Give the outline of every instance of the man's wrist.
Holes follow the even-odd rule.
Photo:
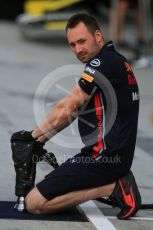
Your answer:
[[[37,130],[33,130],[31,134],[33,138],[42,143],[44,143],[49,139],[43,134],[39,132],[41,131],[38,132]]]

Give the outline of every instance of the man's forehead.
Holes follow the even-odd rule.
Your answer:
[[[84,33],[82,32],[89,33],[90,33],[87,26],[82,22],[80,22],[73,28],[68,28],[67,33],[67,34],[70,33],[70,34],[75,32],[79,32],[77,31]]]
[[[77,26],[73,28],[69,28],[67,31],[67,36],[69,40],[74,39],[76,40],[86,38],[88,35],[89,37],[89,33],[91,36],[91,33],[88,29],[84,23],[80,22]]]

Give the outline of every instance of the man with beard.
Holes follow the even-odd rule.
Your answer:
[[[43,122],[28,135],[28,140],[36,141],[43,144],[66,127],[77,117],[80,134],[85,147],[81,149],[80,153],[69,159],[49,174],[33,188],[28,193],[25,200],[26,208],[28,212],[37,214],[42,213],[53,213],[76,205],[82,202],[100,197],[107,196],[122,209],[117,216],[121,219],[127,219],[135,214],[139,210],[141,203],[141,198],[133,175],[130,169],[132,162],[134,153],[136,138],[138,117],[139,105],[139,93],[137,83],[131,68],[126,59],[116,51],[112,42],[104,43],[103,34],[94,17],[83,13],[72,16],[67,23],[66,31],[68,42],[73,52],[82,63],[85,63],[85,69],[78,83],[72,90],[63,100],[59,101]],[[110,129],[106,130],[109,121],[105,115],[110,105],[107,96],[112,87],[117,102],[116,105],[116,116]],[[92,111],[87,114],[86,111]],[[24,138],[23,132],[21,137]]]

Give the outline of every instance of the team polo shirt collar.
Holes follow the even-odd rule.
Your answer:
[[[116,51],[113,41],[108,41],[110,42],[105,43],[98,54],[93,58],[89,60],[87,64],[91,62],[93,59],[98,57],[98,56],[103,54],[103,52],[108,51]]]
[[[115,47],[113,42],[112,41],[108,41],[110,42],[105,43],[100,52],[101,55],[104,51],[115,51]]]

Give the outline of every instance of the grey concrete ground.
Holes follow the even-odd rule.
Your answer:
[[[51,71],[60,66],[71,64],[78,63],[68,47],[64,38],[60,39],[54,36],[53,38],[45,42],[39,41],[36,42],[23,40],[19,35],[17,27],[12,23],[4,22],[0,22],[0,106],[0,150],[0,200],[16,200],[14,192],[15,173],[11,156],[10,141],[10,137],[13,132],[23,129],[29,130],[33,129],[36,125],[33,108],[34,95],[42,79]],[[153,171],[152,167],[153,163],[153,124],[151,120],[153,116],[153,67],[142,70],[135,70],[140,89],[141,99],[138,137],[135,157],[133,165],[133,169],[143,198],[143,202],[148,203],[153,203],[152,190],[153,192]],[[0,230],[19,229],[26,229],[30,230],[35,229],[68,229],[94,229],[94,226],[90,223],[55,222],[39,221],[28,221],[4,220],[0,219]],[[78,148],[68,143],[67,147],[57,143],[61,139],[60,135],[57,141],[48,142],[47,148],[56,153],[57,158],[62,161],[78,152]],[[121,221],[109,218],[116,228],[120,230],[132,229],[153,229],[153,221],[149,220],[141,220]],[[54,103],[57,99],[63,95],[64,87],[68,90],[71,83],[69,78],[65,81],[60,92],[59,86],[55,91],[57,84],[51,87],[52,95],[51,103]],[[38,163],[38,168],[37,181],[41,179],[44,175],[50,171],[50,167],[45,163]],[[101,209],[105,216],[115,216],[117,210],[101,205],[97,203],[98,207]],[[153,218],[153,211],[140,211],[137,215],[137,217]],[[63,136],[67,135],[69,139],[73,132],[76,125],[74,122],[73,128],[63,132]],[[76,140],[77,133],[74,136]]]

